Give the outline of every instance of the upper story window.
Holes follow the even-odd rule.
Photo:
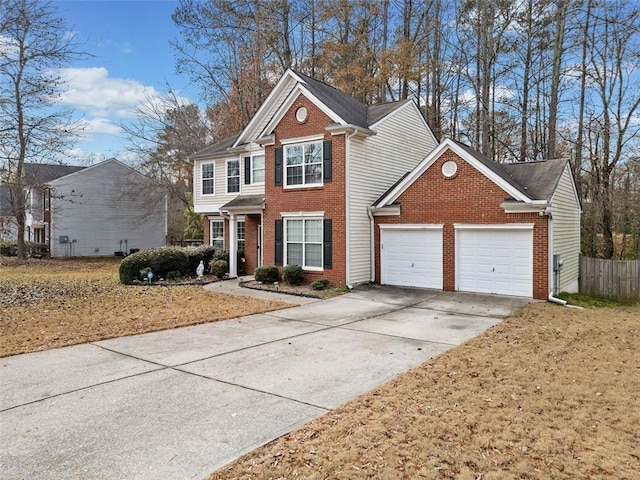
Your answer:
[[[262,155],[256,155],[251,158],[251,184],[263,184],[265,177],[265,157],[262,153]]]
[[[311,185],[317,185],[322,184],[323,178],[323,141],[313,142],[314,143],[296,144],[288,145],[284,146],[285,168],[285,186]]]
[[[240,193],[240,160],[230,160],[226,162],[227,176],[227,193]]]
[[[202,195],[213,195],[215,192],[215,163],[203,163],[201,166],[202,190]]]

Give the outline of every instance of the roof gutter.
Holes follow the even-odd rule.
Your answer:
[[[351,124],[341,124],[331,123],[326,127],[326,131],[332,134],[330,135],[349,134],[355,136],[366,137],[373,136],[377,133],[372,130],[355,125]]]

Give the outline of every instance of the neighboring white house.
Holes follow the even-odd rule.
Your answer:
[[[27,180],[31,187],[27,196],[27,225],[25,239],[49,245],[51,257],[80,256],[112,256],[117,253],[127,254],[132,250],[158,247],[166,245],[167,217],[165,196],[162,189],[150,179],[113,158],[89,167],[71,167],[31,164],[25,169],[33,178]],[[54,169],[62,176],[49,175]]]

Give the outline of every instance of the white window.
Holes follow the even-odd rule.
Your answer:
[[[230,160],[226,162],[227,176],[227,193],[240,193],[240,160]]]
[[[210,245],[214,247],[224,248],[224,220],[220,219],[221,220],[210,220]]]
[[[284,148],[285,164],[285,186],[312,185],[318,185],[322,183],[323,141],[310,143],[287,145]]]
[[[215,192],[215,163],[205,163],[201,165],[202,189],[202,195],[213,195]]]
[[[322,269],[323,263],[322,253],[323,249],[323,219],[285,219],[285,265],[298,265],[308,269]]]
[[[264,184],[265,166],[265,155],[254,155],[251,160],[251,184]]]
[[[245,246],[245,222],[243,221],[238,221],[237,224],[237,247],[238,251],[240,251],[244,252]]]

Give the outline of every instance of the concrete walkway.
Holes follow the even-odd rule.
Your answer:
[[[214,323],[110,340],[0,359],[0,478],[13,479],[200,479],[237,457],[289,431],[487,329],[524,304],[527,300],[374,286],[358,288],[345,295],[324,301],[243,289],[232,280],[207,286],[211,290],[301,303],[294,308]]]

